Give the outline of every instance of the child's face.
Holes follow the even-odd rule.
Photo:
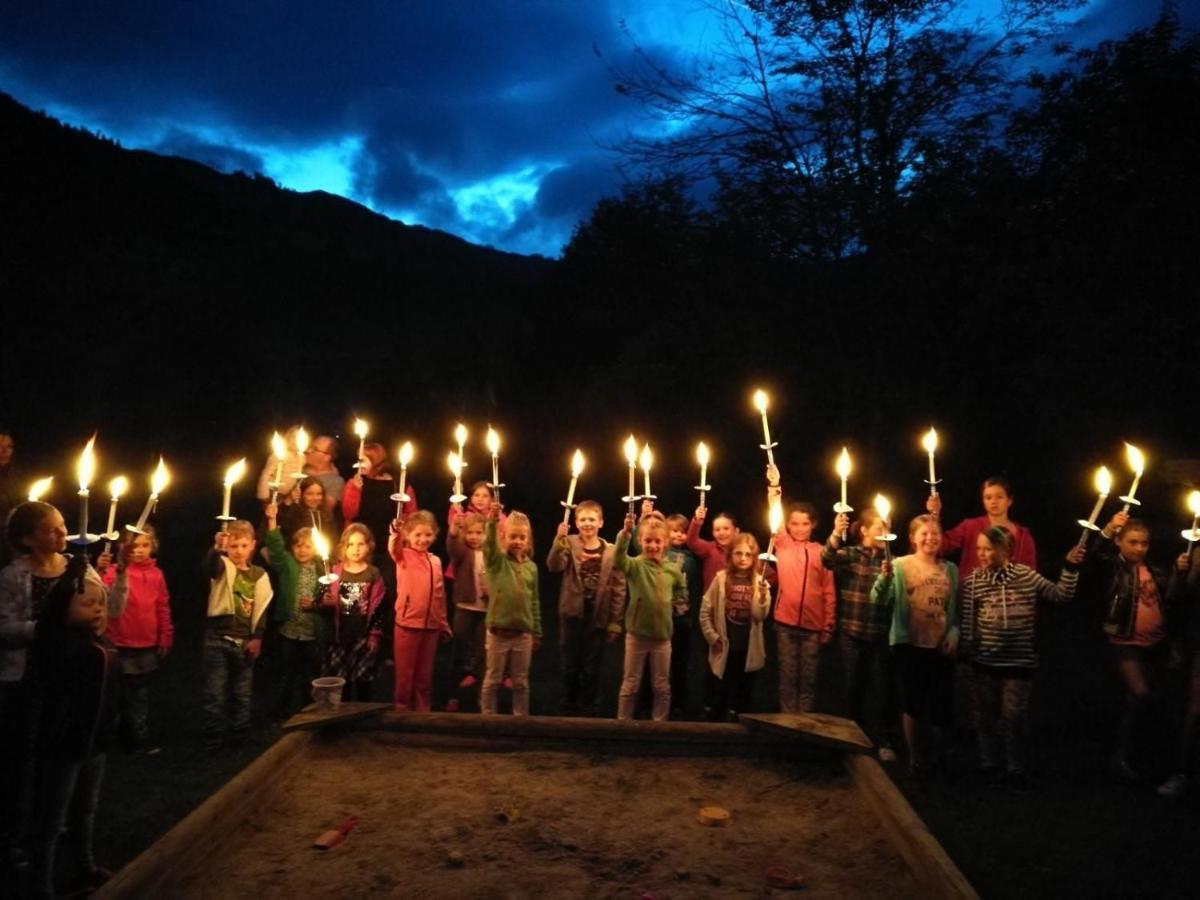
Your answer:
[[[575,525],[582,538],[589,541],[595,538],[603,522],[601,515],[595,509],[589,508],[575,511]]]
[[[303,505],[306,509],[315,510],[320,509],[324,502],[324,491],[320,484],[313,484],[304,490],[301,496]]]
[[[47,554],[64,551],[66,547],[67,531],[63,517],[57,510],[53,511],[41,519],[31,536],[25,540],[31,552],[43,554]]]
[[[492,497],[490,489],[482,485],[474,489],[470,497],[470,506],[482,514],[487,514],[490,508]]]
[[[483,545],[485,537],[485,532],[483,524],[474,524],[467,527],[464,533],[464,541],[468,548],[475,550],[479,549]]]
[[[862,540],[862,545],[866,547],[872,547],[880,545],[876,539],[885,534],[885,527],[882,519],[876,518],[868,524],[864,524],[861,528]]]
[[[315,549],[311,539],[302,539],[294,542],[292,546],[293,554],[299,563],[304,564],[312,562],[315,556]]]
[[[1122,557],[1127,561],[1135,564],[1144,562],[1150,548],[1150,538],[1147,532],[1140,529],[1123,531],[1116,539],[1116,545]]]
[[[527,551],[529,543],[529,530],[522,526],[514,526],[510,525],[507,529],[506,534],[506,549],[509,555],[519,559],[523,559]]]
[[[149,560],[152,554],[152,539],[147,535],[135,535],[130,545],[130,559],[134,562],[145,562]]]
[[[755,556],[748,544],[744,543],[740,543],[731,550],[731,559],[734,569],[739,572],[747,572],[751,570],[755,563]]]
[[[256,542],[253,538],[240,535],[234,535],[229,538],[226,547],[226,553],[230,561],[238,568],[246,568],[249,564],[255,549]]]
[[[687,541],[687,534],[686,530],[672,527],[669,532],[669,538],[670,546],[674,548],[681,548],[685,546]]]
[[[728,517],[720,516],[713,520],[713,539],[718,546],[725,547],[737,531],[732,521]]]
[[[409,547],[419,552],[426,552],[434,541],[434,530],[427,525],[423,524],[417,524],[409,529],[406,536]]]
[[[935,556],[941,546],[942,534],[940,527],[923,522],[912,536],[912,543],[915,551]]]
[[[346,540],[344,550],[344,557],[345,561],[353,563],[360,563],[365,561],[369,553],[369,546],[367,541],[363,535],[356,533],[352,533]]]
[[[665,533],[660,529],[655,529],[639,536],[643,555],[648,559],[661,561],[665,554],[667,542]]]
[[[107,613],[104,592],[98,585],[86,581],[84,590],[72,596],[67,614],[68,625],[88,628],[97,635],[103,634],[107,626]]]
[[[982,500],[986,513],[993,518],[1006,518],[1013,501],[1003,487],[992,485],[986,487],[982,493]]]
[[[789,514],[786,524],[787,533],[793,540],[802,541],[811,540],[814,524],[810,516],[804,512],[795,511]]]
[[[977,556],[981,567],[993,569],[1000,569],[1007,563],[1007,553],[1003,545],[994,545],[984,534],[980,534],[977,539]]]

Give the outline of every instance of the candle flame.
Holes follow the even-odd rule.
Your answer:
[[[574,454],[572,460],[571,474],[573,478],[578,478],[584,468],[585,460],[581,450],[577,449]]]
[[[296,437],[296,446],[299,453],[303,456],[309,445],[309,437],[303,426],[297,428]]]
[[[365,439],[368,433],[369,427],[368,422],[360,418],[356,418],[354,423],[353,430],[356,436],[361,440]]]
[[[162,492],[167,486],[170,480],[170,474],[165,464],[165,460],[161,457],[151,479],[151,491],[152,495],[156,496]]]
[[[462,424],[460,423],[456,426],[454,434],[456,442],[461,446],[465,444],[468,436],[467,428]]]
[[[115,500],[125,493],[128,488],[128,479],[122,475],[111,480],[109,484],[110,497]]]
[[[33,502],[39,501],[43,495],[44,496],[51,486],[53,481],[53,476],[38,479],[30,486],[28,494],[28,501]]]
[[[841,453],[838,458],[836,466],[836,472],[842,480],[846,480],[850,475],[852,468],[851,459],[847,448],[843,447]]]
[[[401,447],[399,451],[399,462],[402,467],[407,467],[413,458],[414,450],[412,443],[407,440]]]
[[[1194,490],[1189,493],[1187,500],[1189,511],[1191,511],[1194,516],[1200,516],[1200,490]]]
[[[1094,485],[1097,492],[1106,496],[1110,493],[1112,485],[1112,476],[1106,466],[1100,466],[1096,471],[1094,478]]]
[[[452,474],[457,478],[461,476],[461,460],[456,452],[450,450],[447,457],[447,464]]]
[[[624,454],[627,461],[630,466],[634,466],[637,460],[638,452],[638,448],[636,440],[631,433],[624,444]]]
[[[87,490],[94,476],[95,470],[95,462],[94,445],[97,435],[93,435],[87,443],[78,460],[76,469],[79,486],[81,491]]]
[[[1131,469],[1138,478],[1142,476],[1144,471],[1145,459],[1143,453],[1135,446],[1125,441],[1126,455],[1127,461]]]
[[[272,452],[276,460],[282,461],[286,455],[286,445],[283,437],[277,431],[272,434],[271,443]]]
[[[882,520],[886,523],[890,522],[891,510],[891,503],[883,494],[877,494],[874,499],[874,508]]]
[[[224,486],[230,487],[237,482],[244,476],[246,469],[246,459],[242,458],[228,468],[225,474],[223,482]]]
[[[922,445],[926,452],[930,454],[934,453],[938,445],[938,434],[932,426],[929,431],[922,437]]]
[[[329,544],[324,534],[318,528],[311,528],[311,537],[313,546],[317,554],[323,561],[328,560],[330,551]]]
[[[769,398],[765,391],[758,389],[753,396],[753,404],[760,413],[765,414],[768,408]]]
[[[710,458],[709,450],[704,442],[699,442],[696,451],[696,455],[697,461],[701,466],[706,467]]]
[[[639,466],[645,472],[649,472],[653,464],[653,455],[648,443],[643,446],[640,455]]]
[[[773,535],[778,533],[782,529],[784,518],[782,505],[778,502],[773,502],[770,506],[768,517],[770,532]]]
[[[494,429],[489,426],[486,438],[486,445],[490,454],[494,456],[498,455],[500,444],[500,439],[498,434]]]

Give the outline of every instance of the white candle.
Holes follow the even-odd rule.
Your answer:
[[[454,477],[452,502],[462,502],[458,498],[462,498],[461,467],[461,458],[453,451],[449,451],[447,459],[448,466]]]
[[[88,535],[89,501],[89,485],[94,475],[95,465],[94,444],[97,436],[93,435],[86,445],[77,464],[77,473],[80,489],[78,493],[80,500],[80,522],[79,537],[82,542],[86,544]]]
[[[700,466],[700,479],[697,487],[700,493],[700,498],[699,507],[705,507],[707,487],[708,488],[706,477],[707,467],[710,457],[708,448],[704,442],[700,442],[697,447],[696,454],[698,462]]]
[[[874,507],[884,525],[885,532],[882,537],[876,539],[884,542],[885,550],[885,557],[889,562],[892,557],[890,546],[890,542],[892,538],[890,521],[891,507],[890,502],[883,494],[877,494],[874,500]]]
[[[31,502],[39,501],[51,487],[53,480],[53,475],[36,481],[30,486],[27,499]]]
[[[628,466],[628,491],[626,499],[629,505],[629,513],[634,512],[634,503],[636,498],[635,475],[638,451],[636,439],[631,433],[624,445],[624,451]]]
[[[1111,490],[1111,475],[1105,466],[1101,466],[1097,471],[1094,480],[1095,486],[1098,492],[1098,498],[1087,521],[1089,526],[1094,526],[1096,521]]]
[[[277,431],[273,433],[271,441],[272,453],[276,460],[274,475],[271,484],[271,504],[276,503],[279,489],[282,483],[282,469],[286,452],[286,444],[281,435]]]
[[[1193,546],[1198,536],[1197,528],[1200,523],[1200,491],[1194,490],[1188,494],[1188,506],[1193,515],[1193,519],[1192,524],[1187,542],[1187,552],[1190,558]]]
[[[761,415],[764,442],[769,464],[774,465],[773,452],[768,423],[767,414],[769,399],[767,394],[761,390],[756,390],[753,398],[755,407],[757,408]]]
[[[774,551],[776,544],[777,536],[783,525],[783,512],[781,504],[777,501],[771,503],[769,508],[768,521],[770,533],[767,549],[762,558],[768,560],[774,555]]]
[[[578,478],[582,471],[584,466],[584,458],[581,450],[577,449],[574,454],[572,461],[571,477],[564,507],[564,523],[569,522],[570,515],[573,504],[573,500],[577,485]]]
[[[106,535],[113,533],[115,525],[116,513],[120,497],[126,490],[128,486],[128,479],[123,476],[119,476],[110,482],[110,504],[108,521],[105,531]]]
[[[1136,498],[1136,492],[1141,478],[1144,473],[1145,459],[1138,447],[1125,442],[1127,461],[1135,476],[1129,492],[1125,498],[1126,502],[1125,511],[1128,512]]]
[[[465,444],[469,433],[463,424],[459,423],[456,427],[455,434],[458,450],[457,452],[461,467],[466,467],[465,454]],[[458,493],[462,493],[459,489]]]
[[[230,518],[231,495],[232,487],[244,474],[246,466],[246,460],[242,458],[227,469],[223,482],[224,491],[221,518],[226,519]]]
[[[357,468],[364,468],[365,452],[365,438],[369,431],[369,425],[367,421],[356,417],[354,425],[354,432],[359,438],[358,461]]]
[[[922,444],[928,455],[930,494],[932,496],[937,496],[938,492],[936,486],[937,482],[935,468],[935,452],[938,445],[938,438],[935,428],[931,428],[924,436],[922,440]]]
[[[840,506],[844,508],[848,507],[847,498],[847,488],[848,478],[851,471],[851,460],[847,448],[843,447],[836,466],[836,470],[841,482],[841,497]]]
[[[498,433],[489,426],[485,442],[492,459],[492,486],[495,501],[499,503],[500,497],[500,483],[498,463],[498,454],[500,446],[500,439]]]
[[[165,488],[169,482],[169,473],[165,465],[165,461],[161,458],[151,480],[151,492],[134,529],[140,532],[144,527],[149,516],[157,503],[159,495]]]
[[[403,513],[403,508],[407,500],[406,493],[406,484],[407,468],[413,457],[414,449],[411,442],[406,441],[399,450],[399,460],[401,468],[397,502],[397,518],[401,517]]]
[[[304,463],[304,457],[309,445],[309,437],[303,426],[297,428],[296,437],[296,446],[300,461],[299,470],[291,475],[294,479],[299,480],[304,477],[303,469]]]
[[[643,448],[640,455],[640,465],[643,471],[644,479],[644,498],[650,498],[654,497],[651,490],[650,473],[653,461],[652,453],[648,443]]]

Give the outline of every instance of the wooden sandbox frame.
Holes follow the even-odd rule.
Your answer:
[[[584,745],[618,752],[692,756],[776,752],[802,759],[807,755],[828,756],[830,749],[838,754],[864,804],[877,818],[887,838],[908,867],[923,896],[942,898],[978,898],[977,893],[869,751],[872,745],[853,722],[826,715],[744,715],[737,724],[635,721],[549,717],[484,716],[454,713],[393,713],[385,704],[346,704],[334,715],[304,711],[285,724],[282,737],[120,871],[96,895],[100,899],[169,896],[172,885],[215,853],[256,802],[325,729],[387,731],[403,735],[406,743],[429,747],[469,747],[499,751],[529,749],[578,751]]]

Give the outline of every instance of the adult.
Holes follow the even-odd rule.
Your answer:
[[[0,527],[6,522],[9,514],[24,498],[23,486],[19,482],[19,477],[13,466],[13,458],[15,441],[10,429],[0,425]],[[12,558],[11,551],[6,542],[0,542],[0,567],[6,565]]]
[[[298,449],[296,439],[300,426],[293,426],[284,433],[285,454],[282,460],[282,466],[278,466],[279,458],[273,453],[268,456],[257,481],[256,498],[266,506],[271,500],[276,471],[279,467],[278,504],[287,506],[292,502],[291,495],[299,480],[296,476],[304,471],[305,459]]]
[[[375,539],[376,555],[387,566],[386,553],[391,524],[397,517],[396,502],[392,498],[399,486],[383,446],[375,441],[364,445],[363,456],[367,465],[345,483],[342,499],[342,509],[345,522],[358,522],[367,526]],[[402,508],[405,518],[419,509],[414,485],[407,481],[405,491],[409,498]]]
[[[305,475],[320,481],[325,491],[324,507],[326,515],[333,517],[335,509],[340,505],[344,489],[345,480],[334,465],[338,451],[338,444],[334,437],[327,435],[319,435],[312,442],[305,452],[303,470]]]

